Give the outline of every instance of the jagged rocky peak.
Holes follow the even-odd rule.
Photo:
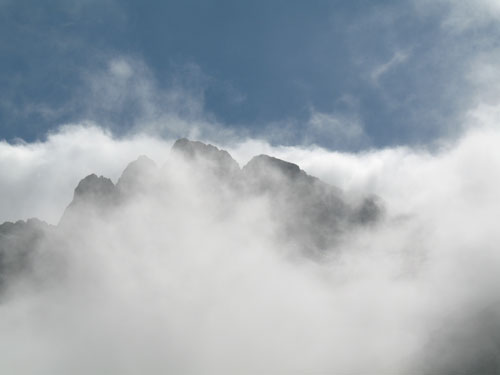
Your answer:
[[[227,151],[218,148],[212,145],[203,143],[198,141],[193,141],[183,138],[176,141],[172,148],[173,153],[181,156],[187,160],[201,163],[204,167],[212,169],[217,175],[232,175],[240,172],[240,168],[238,164]]]
[[[309,175],[297,165],[268,155],[256,155],[242,170],[228,152],[202,142],[179,139],[173,146],[168,167],[158,168],[152,160],[145,156],[141,156],[126,167],[116,185],[108,178],[91,174],[80,181],[74,191],[73,200],[65,210],[56,228],[35,219],[0,225],[0,292],[3,281],[12,275],[6,271],[6,266],[14,275],[29,266],[29,258],[47,235],[51,236],[64,231],[85,235],[90,225],[104,225],[109,221],[118,219],[115,211],[142,195],[154,199],[159,198],[157,208],[161,210],[162,194],[177,183],[202,184],[214,199],[233,199],[238,201],[261,196],[268,201],[272,219],[276,221],[276,234],[288,242],[292,248],[297,248],[306,255],[314,257],[327,249],[334,249],[346,231],[378,222],[383,212],[383,206],[377,197],[369,196],[349,201],[339,189]],[[177,169],[186,174],[187,179],[178,178]],[[173,200],[178,189],[173,188]],[[183,163],[178,158],[188,161]]]
[[[248,174],[257,175],[273,172],[278,173],[283,176],[293,179],[301,177],[306,177],[307,175],[304,171],[300,169],[298,165],[277,158],[262,154],[254,157],[244,166],[243,171]]]
[[[144,171],[148,171],[155,170],[157,167],[156,163],[148,157],[144,155],[140,155],[136,160],[128,164],[128,165],[123,172],[120,180],[129,176],[135,175]]]
[[[10,222],[8,221],[0,224],[0,235],[7,236],[14,233],[21,232],[28,230],[44,230],[52,226],[43,221],[36,218],[30,218],[25,221],[23,220],[19,220],[15,222]]]
[[[146,156],[141,154],[138,159],[128,164],[128,165],[123,172],[116,185],[119,190],[123,192],[127,192],[132,191],[136,189],[140,189],[144,188],[146,184],[150,181],[151,177],[157,172],[158,168],[155,162]]]
[[[112,181],[108,178],[91,174],[81,180],[75,189],[74,193],[74,197],[73,201],[86,200],[90,199],[95,200],[107,199],[111,195],[115,192],[115,186]]]
[[[117,189],[111,180],[108,178],[91,174],[81,180],[75,189],[73,200],[66,209],[61,218],[59,225],[65,225],[65,223],[73,221],[73,217],[77,217],[77,211],[82,209],[87,210],[93,210],[102,211],[109,207],[116,202],[116,193]]]
[[[340,190],[335,187],[326,184],[322,182],[317,178],[309,175],[297,165],[277,158],[266,155],[258,155],[253,158],[244,166],[242,170],[247,188],[261,190],[272,190],[284,192],[285,190],[299,195],[309,196],[311,189],[327,190],[332,193],[340,194]],[[315,191],[316,196],[319,192]]]
[[[2,292],[8,279],[20,275],[24,271],[28,269],[30,264],[30,257],[46,236],[50,235],[54,229],[54,227],[36,218],[32,218],[25,221],[7,222],[0,224],[0,293]]]

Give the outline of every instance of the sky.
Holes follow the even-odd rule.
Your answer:
[[[1,0],[0,8],[0,138],[10,142],[44,140],[48,133],[65,124],[92,121],[120,136],[147,130],[169,138],[188,136],[220,140],[221,134],[238,139],[252,137],[283,145],[318,145],[327,149],[349,151],[398,146],[432,147],[460,136],[468,125],[467,116],[479,106],[495,104],[500,93],[495,87],[500,75],[496,63],[499,52],[500,4],[494,0],[322,1],[171,1],[55,0],[43,2]],[[183,124],[171,125],[173,117]]]

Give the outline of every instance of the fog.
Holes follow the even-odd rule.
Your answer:
[[[127,164],[146,154],[158,165],[140,176],[141,184],[131,196],[114,203],[113,209],[85,205],[61,222],[55,234],[38,243],[30,268],[13,279],[0,298],[0,372],[21,374],[234,373],[384,373],[491,373],[500,371],[500,306],[497,287],[500,283],[500,233],[498,229],[500,178],[500,131],[489,125],[471,128],[459,140],[434,150],[399,148],[342,154],[315,147],[278,147],[256,139],[218,143],[243,166],[253,156],[263,153],[298,164],[304,171],[342,189],[345,200],[354,200],[367,194],[376,194],[383,203],[384,215],[373,225],[348,228],[319,258],[306,256],[282,234],[273,203],[266,194],[241,195],[218,179],[171,153],[172,140],[138,135],[117,139],[94,124],[67,126],[37,144],[0,144],[1,221],[36,217],[57,225],[80,179],[91,173],[111,178],[115,185]]]

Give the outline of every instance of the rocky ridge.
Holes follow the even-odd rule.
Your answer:
[[[340,190],[308,174],[295,164],[266,155],[257,155],[241,168],[228,152],[211,145],[180,138],[172,147],[172,160],[160,169],[149,157],[141,156],[127,166],[116,184],[106,177],[92,174],[82,179],[75,189],[73,199],[66,209],[59,224],[54,227],[33,218],[25,222],[0,224],[0,284],[29,268],[31,256],[38,250],[40,241],[60,231],[86,227],[85,219],[96,216],[105,217],[126,201],[134,201],[139,194],[154,194],[151,189],[153,185],[165,190],[175,182],[176,171],[181,165],[198,178],[193,181],[229,191],[235,199],[242,200],[255,196],[266,197],[274,220],[279,228],[276,235],[307,256],[315,257],[335,247],[344,232],[351,229],[374,224],[380,219],[383,211],[378,197],[368,196],[354,203],[347,201]]]

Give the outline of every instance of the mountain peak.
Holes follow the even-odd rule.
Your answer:
[[[105,199],[114,192],[115,186],[112,181],[108,178],[101,176],[98,177],[96,174],[90,174],[80,181],[75,189],[74,194],[74,201],[84,199]]]
[[[71,222],[73,217],[78,217],[77,211],[83,208],[85,210],[94,209],[102,211],[114,203],[116,199],[116,187],[110,179],[102,176],[98,176],[95,174],[90,174],[80,181],[74,191],[74,195],[73,199],[64,212],[60,220],[59,225],[66,225],[65,223]]]
[[[116,185],[117,188],[122,192],[131,191],[139,189],[144,188],[144,184],[147,184],[150,176],[155,173],[158,168],[155,162],[146,156],[142,155],[138,157],[138,159],[128,164],[128,165],[123,172]]]
[[[211,159],[230,160],[236,163],[229,153],[210,144],[206,144],[202,142],[198,141],[192,141],[186,138],[182,138],[177,140],[174,144],[172,148],[173,152],[179,153],[186,157],[194,158],[198,158],[202,157]]]
[[[284,176],[294,179],[300,176],[306,177],[306,173],[300,169],[298,165],[273,157],[266,155],[262,154],[252,158],[243,168],[247,172],[256,173],[266,173],[266,171],[271,170],[278,172]]]
[[[238,164],[227,151],[218,148],[210,144],[206,144],[198,141],[192,141],[186,138],[182,138],[175,142],[172,148],[172,152],[182,157],[187,160],[202,163],[204,167],[210,169],[220,176],[223,175],[232,175],[241,171]]]

